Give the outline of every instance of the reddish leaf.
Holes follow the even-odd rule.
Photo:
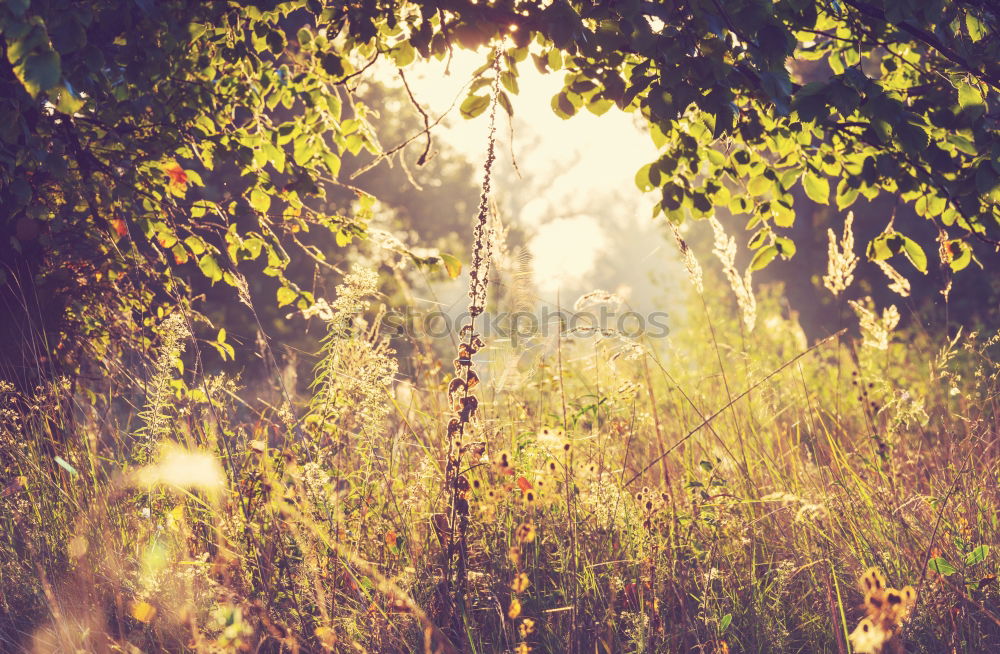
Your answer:
[[[171,186],[174,186],[182,188],[186,187],[188,180],[187,172],[178,164],[174,163],[166,168],[165,171],[169,178]]]

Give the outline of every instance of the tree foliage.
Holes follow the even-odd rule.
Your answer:
[[[101,330],[110,321],[84,309],[112,293],[125,313],[181,297],[192,272],[247,292],[241,271],[252,260],[280,282],[277,303],[308,305],[313,298],[284,273],[295,252],[322,263],[329,255],[308,240],[310,231],[331,231],[340,247],[363,235],[374,197],[341,176],[342,159],[364,152],[390,157],[351,88],[379,58],[402,68],[421,58],[448,57],[453,48],[503,47],[500,104],[512,113],[522,64],[565,75],[564,87],[552,100],[552,110],[567,119],[583,109],[600,115],[613,107],[642,114],[661,155],[637,171],[636,184],[662,196],[656,208],[673,221],[707,216],[720,206],[747,216],[756,267],[796,252],[787,232],[796,219],[793,191],[799,185],[811,201],[847,210],[860,197],[895,196],[937,227],[937,243],[917,242],[891,215],[868,247],[869,258],[906,257],[921,273],[936,262],[956,272],[975,260],[975,247],[996,247],[1000,231],[1000,135],[996,105],[1000,86],[1000,37],[997,8],[986,0],[693,0],[688,2],[472,1],[249,2],[10,0],[0,8],[0,197],[4,261],[26,260],[25,270],[40,279],[71,269],[76,275],[76,312],[88,329]],[[488,108],[492,69],[481,67],[459,112],[472,119]],[[336,186],[356,193],[351,208],[328,201]],[[221,178],[221,192],[208,192],[205,179]]]

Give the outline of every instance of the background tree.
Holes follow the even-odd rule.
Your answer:
[[[7,307],[41,306],[44,326],[12,323],[10,335],[48,334],[37,349],[73,360],[103,360],[112,332],[143,334],[130,328],[185,302],[193,274],[231,286],[245,301],[254,299],[241,269],[253,259],[277,282],[276,303],[308,307],[314,296],[285,272],[296,255],[322,262],[329,254],[303,240],[304,232],[328,231],[340,247],[364,234],[375,198],[342,176],[342,159],[365,150],[388,157],[353,86],[379,58],[404,68],[418,57],[447,57],[452,48],[503,45],[501,104],[510,110],[519,67],[529,60],[543,70],[565,72],[564,89],[551,100],[554,111],[567,118],[585,107],[598,114],[614,106],[643,115],[663,154],[638,172],[638,184],[662,195],[657,208],[673,221],[705,216],[720,206],[749,216],[754,269],[795,253],[796,187],[814,202],[848,210],[859,197],[894,196],[931,223],[933,240],[921,240],[899,212],[867,244],[870,259],[905,257],[923,274],[935,258],[946,276],[991,253],[997,246],[1000,167],[996,106],[1000,53],[996,9],[988,2],[929,0],[920,3],[732,0],[663,4],[644,2],[365,2],[350,4],[311,1],[232,3],[17,0],[0,8],[4,56],[0,72],[0,186]],[[483,66],[460,110],[471,118],[487,109],[491,70]],[[334,186],[355,194],[349,211],[331,200]],[[222,166],[226,180],[210,193],[203,180]],[[807,80],[801,62],[813,62]]]

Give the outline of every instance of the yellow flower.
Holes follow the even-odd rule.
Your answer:
[[[535,526],[528,522],[524,522],[518,527],[515,533],[517,540],[521,543],[529,543],[533,541],[535,537]]]
[[[157,612],[155,607],[143,600],[132,605],[131,613],[133,618],[140,622],[145,623],[151,622]]]

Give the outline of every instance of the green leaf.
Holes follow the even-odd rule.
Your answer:
[[[949,564],[946,560],[940,557],[936,557],[928,562],[928,568],[932,571],[945,576],[948,576],[955,573],[956,569]]]
[[[561,119],[567,119],[571,117],[575,114],[577,109],[574,105],[565,91],[562,91],[553,96],[551,104],[553,110]]]
[[[797,250],[796,246],[793,240],[790,238],[782,236],[775,236],[775,246],[778,250],[779,254],[786,260],[792,258],[795,254]]]
[[[562,54],[558,48],[553,48],[547,53],[546,62],[550,70],[556,71],[562,68]]]
[[[989,545],[981,544],[967,554],[964,560],[966,565],[975,565],[985,560],[988,556],[991,549]]]
[[[615,103],[609,99],[594,99],[586,105],[587,110],[596,116],[600,116],[607,112]]]
[[[60,456],[56,455],[53,460],[62,468],[74,476],[78,475],[78,471],[70,463]]]
[[[189,258],[187,250],[180,244],[176,244],[171,250],[174,256],[175,264],[181,265],[187,262]]]
[[[516,75],[510,71],[503,71],[500,75],[500,81],[504,88],[508,90],[511,93],[517,95],[519,92],[519,87]]]
[[[764,245],[766,238],[773,232],[770,228],[765,226],[758,229],[751,237],[748,241],[747,246],[750,250],[755,250]]]
[[[463,102],[460,108],[460,112],[463,118],[470,119],[477,117],[485,111],[489,105],[490,101],[489,96],[475,95],[469,95]]]
[[[963,109],[971,109],[984,108],[984,101],[979,89],[971,84],[961,81],[958,85],[958,96],[959,106]]]
[[[250,259],[256,259],[261,253],[264,242],[260,239],[256,237],[252,237],[243,241],[242,247],[248,254]]]
[[[946,241],[945,246],[951,255],[949,266],[953,272],[959,272],[968,266],[972,259],[972,254],[971,247],[963,241],[958,239]],[[958,255],[954,251],[959,250]]]
[[[658,123],[652,123],[650,126],[650,136],[656,149],[658,150],[668,143],[669,140]],[[708,158],[716,165],[721,166],[724,162],[724,156],[717,150],[711,149],[707,151]]]
[[[750,268],[753,272],[759,270],[767,266],[779,253],[778,247],[774,245],[768,245],[757,251],[750,264]]]
[[[773,206],[774,222],[779,227],[787,228],[792,226],[794,224],[796,215],[793,209],[785,206],[781,203],[774,203]]]
[[[506,111],[509,116],[513,117],[514,113],[513,107],[511,101],[509,97],[505,91],[500,91],[497,96],[498,102],[502,108]]]
[[[757,196],[762,195],[771,189],[772,181],[763,175],[761,174],[752,177],[747,186],[748,192],[752,195]]]
[[[285,306],[294,302],[298,295],[296,291],[288,287],[284,286],[277,289],[277,299],[279,307]]]
[[[223,272],[215,258],[210,254],[205,254],[200,258],[198,263],[199,267],[205,276],[209,278],[213,283],[221,280],[223,276]]]
[[[869,260],[873,261],[886,260],[898,252],[898,237],[893,233],[883,233],[872,239],[868,244],[866,253]]]
[[[722,617],[719,624],[719,634],[724,633],[730,625],[732,621],[733,617],[731,613],[728,613]]]
[[[272,29],[267,35],[265,39],[268,47],[271,52],[276,55],[281,54],[287,44],[284,32],[278,29]]]
[[[452,279],[457,279],[461,273],[462,267],[461,261],[458,258],[446,253],[439,253],[448,276]]]
[[[414,61],[416,52],[412,45],[407,41],[403,41],[389,50],[389,56],[397,67],[402,68],[407,66]]]
[[[858,197],[860,192],[858,188],[851,188],[847,183],[847,179],[842,179],[837,185],[836,202],[838,211],[842,211],[854,204]]]
[[[903,250],[906,256],[914,266],[921,272],[926,274],[927,270],[927,257],[921,246],[908,237],[903,236]]]
[[[206,249],[204,241],[199,237],[195,235],[192,235],[184,239],[184,242],[195,256],[201,255]]]
[[[971,13],[966,13],[965,20],[970,39],[974,42],[978,42],[987,35],[987,29],[985,24],[977,17]]]
[[[636,187],[641,191],[646,192],[652,191],[655,188],[650,179],[651,168],[652,164],[646,164],[640,168],[635,175],[634,179]]]
[[[60,83],[61,67],[59,54],[52,50],[44,50],[29,54],[21,65],[17,66],[15,71],[28,93],[34,97]]]
[[[270,195],[258,188],[254,188],[251,192],[249,203],[250,203],[251,207],[263,213],[269,209],[271,202]]]
[[[61,85],[52,93],[58,97],[54,103],[58,111],[68,115],[72,115],[78,112],[85,104],[85,100],[72,94],[65,85]]]
[[[830,186],[827,179],[811,171],[807,171],[802,178],[802,184],[807,196],[815,202],[819,204],[825,205],[829,204]]]

